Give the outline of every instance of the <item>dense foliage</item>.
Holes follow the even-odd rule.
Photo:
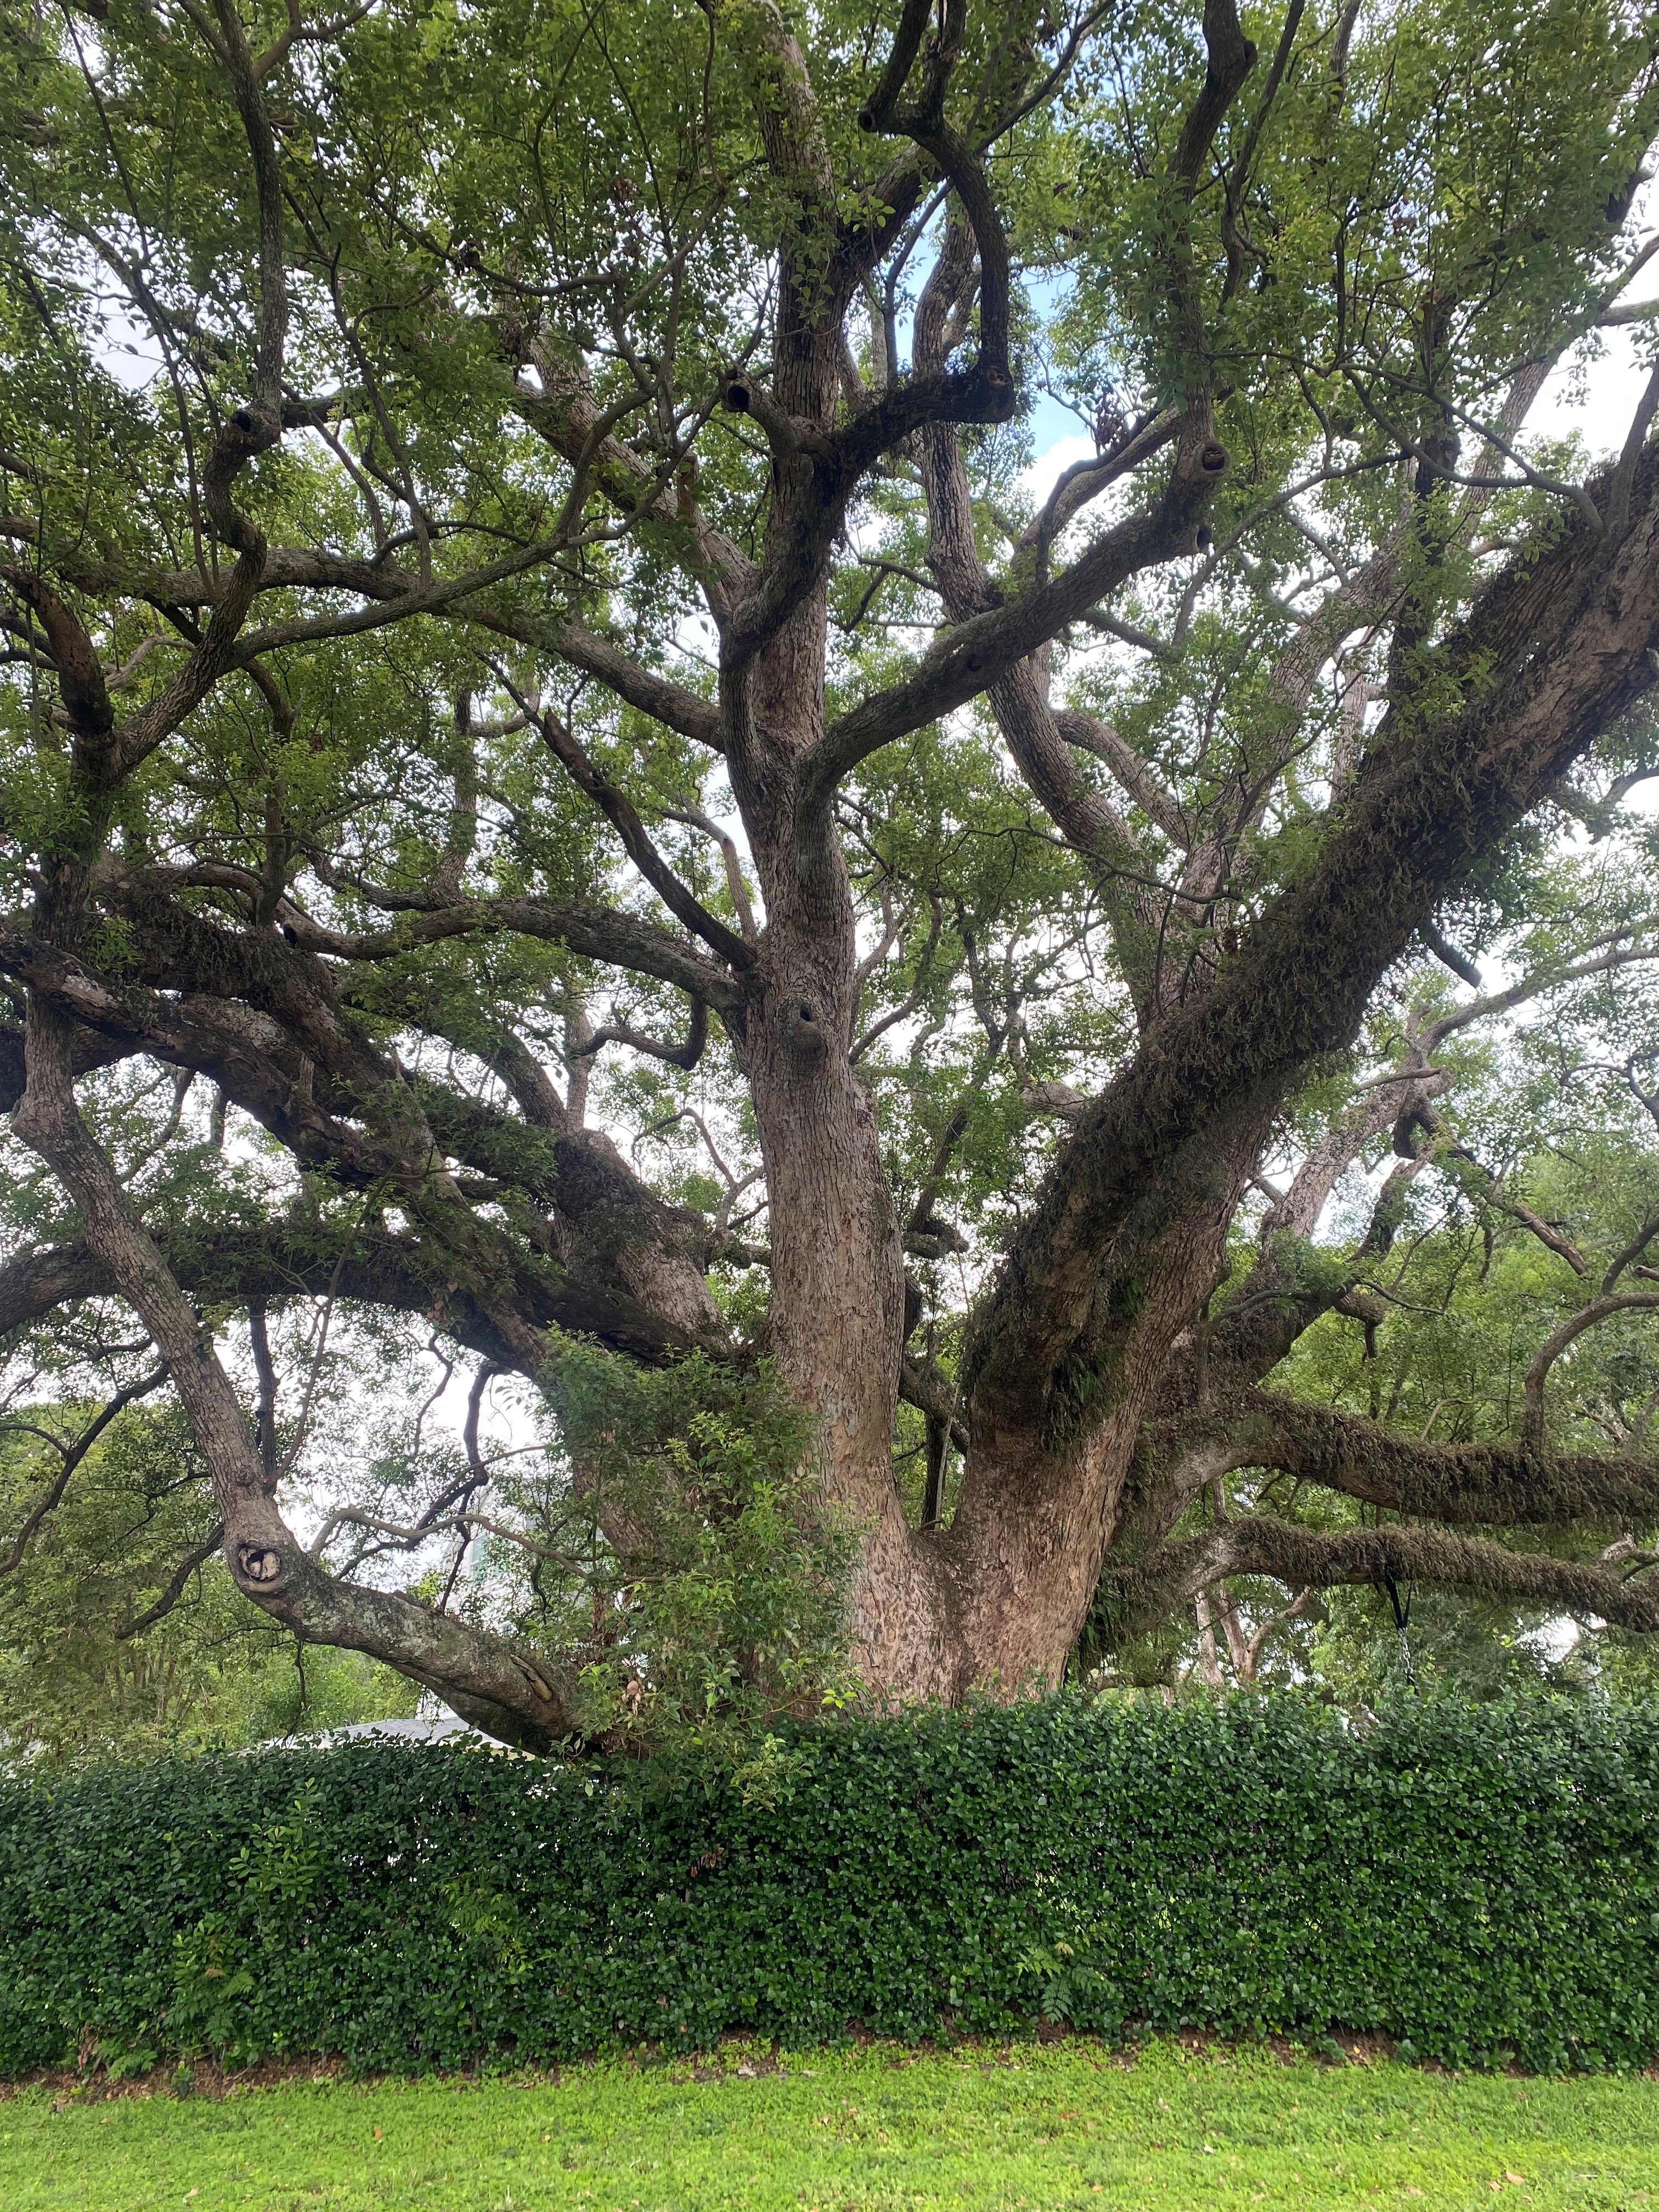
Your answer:
[[[350,1650],[333,1711],[384,1698],[375,1662],[519,1745],[726,1747],[864,1685],[878,1701],[1007,1694],[1079,1671],[1142,1683],[1316,1674],[1351,1705],[1392,1674],[1628,1680],[1659,1618],[1655,1108],[1659,1058],[1651,823],[1628,803],[1656,769],[1658,379],[1629,422],[1570,436],[1540,398],[1631,335],[1646,367],[1644,165],[1659,123],[1659,17],[1641,0],[1285,0],[1283,5],[606,0],[71,0],[0,19],[0,1730],[61,1752],[198,1735],[216,1668],[228,1711],[266,1711],[235,1653],[243,1600],[296,1646]]]
[[[1036,1706],[789,1731],[770,1792],[684,1790],[644,1795],[623,1778],[478,1750],[374,1745],[128,1766],[53,1783],[17,1775],[0,1786],[0,2063],[9,2071],[73,2057],[133,2067],[173,2053],[338,2052],[360,2067],[430,2068],[494,2058],[547,2059],[646,2041],[684,2048],[738,2028],[793,2041],[839,2038],[851,2023],[905,2039],[1031,2026],[1042,2015],[1115,2036],[1131,2027],[1381,2032],[1425,2057],[1547,2068],[1644,2063],[1659,2049],[1659,1712],[1525,1700],[1480,1711],[1407,1699],[1361,1729],[1291,1698],[1180,1705],[1062,1699]]]

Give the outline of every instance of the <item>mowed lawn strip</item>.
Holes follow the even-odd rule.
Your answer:
[[[1130,2062],[1081,2042],[918,2056],[889,2047],[788,2057],[779,2071],[737,2072],[771,2060],[725,2051],[715,2079],[680,2065],[590,2064],[556,2080],[300,2083],[210,2100],[133,2095],[91,2103],[27,2089],[0,2105],[0,2202],[11,2212],[151,2212],[151,2208],[258,2208],[265,2212],[526,2212],[586,2206],[599,2212],[769,2212],[769,2208],[993,2208],[1412,2205],[1424,2211],[1499,2204],[1603,2212],[1659,2203],[1659,2081],[1647,2077],[1529,2079],[1434,2075],[1390,2063],[1337,2066],[1152,2045]]]

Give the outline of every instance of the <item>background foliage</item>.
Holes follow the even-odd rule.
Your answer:
[[[0,1581],[0,1738],[54,1762],[248,1743],[353,1723],[412,1715],[420,1693],[414,1684],[356,1653],[304,1646],[252,1609],[236,1593],[216,1547],[197,1559],[161,1618],[149,1618],[212,1528],[211,1509],[178,1410],[130,1407],[82,1458],[63,1501],[26,1555]],[[0,1429],[0,1499],[14,1528],[57,1470],[57,1447],[84,1424],[84,1408],[62,1405],[35,1407]]]

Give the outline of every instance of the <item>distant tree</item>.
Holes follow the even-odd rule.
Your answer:
[[[178,1410],[131,1403],[109,1416],[62,1404],[14,1411],[0,1427],[0,1512],[9,1539],[0,1565],[0,1756],[58,1759],[149,1753],[212,1742],[237,1743],[413,1713],[419,1692],[405,1680],[351,1650],[306,1650],[287,1631],[240,1598],[222,1561],[210,1492]]]
[[[1655,19],[1621,0],[1161,10],[915,0],[878,14],[756,0],[373,0],[324,15],[228,0],[76,0],[6,17],[0,156],[3,1095],[14,1112],[0,1325],[71,1400],[163,1364],[211,1494],[179,1543],[217,1542],[242,1595],[298,1638],[378,1658],[510,1740],[624,1741],[652,1696],[717,1717],[837,1694],[823,1613],[832,1596],[863,1683],[884,1699],[1012,1691],[1160,1632],[1227,1638],[1317,1591],[1445,1589],[1519,1613],[1659,1627],[1641,1318],[1659,1301],[1652,1138],[1624,1109],[1656,1087],[1650,871],[1621,802],[1656,766],[1648,700],[1659,665],[1659,372],[1605,467],[1524,428],[1551,367],[1602,325],[1646,256],[1632,211],[1659,113]],[[1464,1126],[1480,1047],[1537,1009],[1575,1040],[1548,1105],[1612,1164],[1583,1225],[1543,1126]],[[393,1404],[398,1451],[328,1459],[350,1400],[388,1400],[426,1340],[480,1364],[459,1459]],[[1391,1370],[1397,1314],[1462,1239],[1492,1243],[1485,1295],[1448,1292],[1449,1341]],[[483,1448],[477,1394],[505,1375],[546,1409],[550,1434]],[[1040,498],[1023,488],[1036,408],[1071,408],[1076,457]],[[1603,1342],[1627,1358],[1602,1419],[1575,1389]],[[45,1462],[8,1525],[50,1524]]]

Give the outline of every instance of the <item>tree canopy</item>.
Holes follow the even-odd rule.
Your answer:
[[[1620,0],[1168,9],[926,0],[873,10],[758,0],[67,0],[0,26],[0,1101],[9,1109],[0,1324],[9,1352],[0,1577],[48,1611],[70,1561],[127,1640],[203,1599],[383,1662],[512,1741],[628,1743],[670,1713],[718,1737],[773,1711],[1020,1689],[1079,1668],[1249,1680],[1325,1626],[1330,1667],[1455,1601],[1519,1628],[1566,1618],[1611,1646],[1656,1628],[1659,995],[1650,823],[1627,803],[1659,766],[1650,701],[1659,663],[1659,369],[1606,456],[1527,428],[1551,371],[1632,322],[1645,155],[1659,129],[1659,18]],[[1070,465],[1030,469],[1063,428]],[[429,1419],[434,1378],[467,1410]]]

